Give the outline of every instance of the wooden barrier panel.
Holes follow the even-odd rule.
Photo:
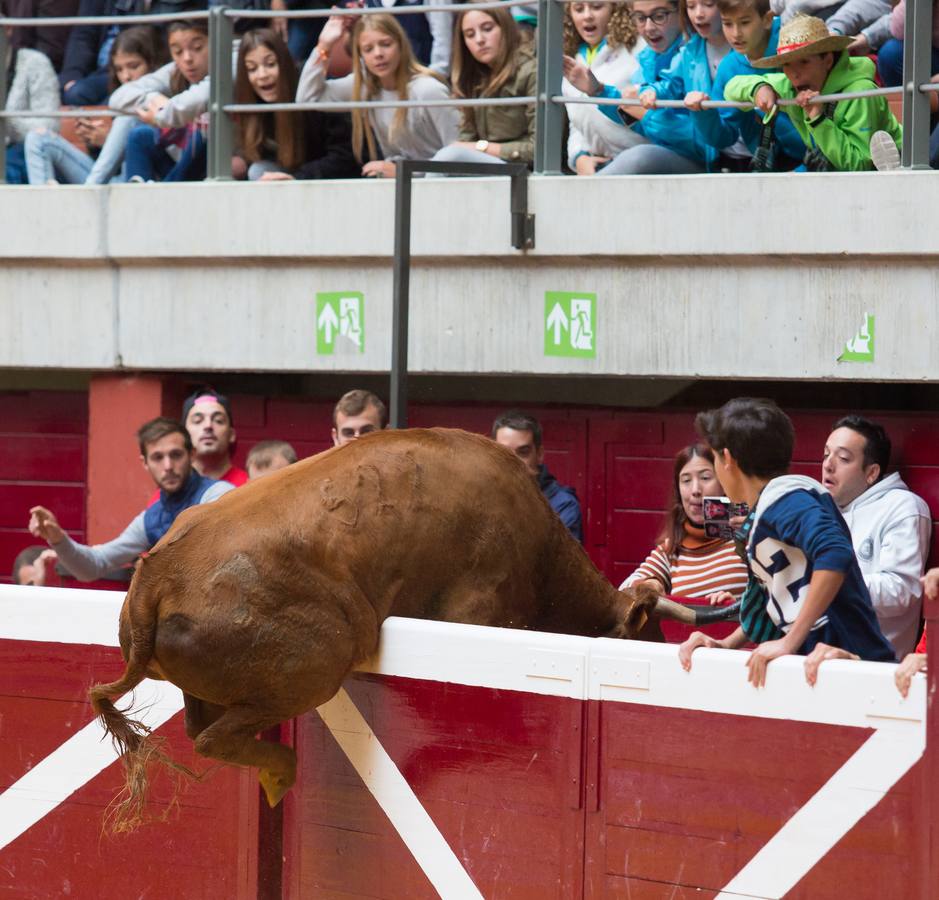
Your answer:
[[[4,586],[0,588],[0,895],[40,900],[65,897],[94,898],[162,897],[229,900],[256,896],[257,788],[253,773],[222,767],[204,781],[185,785],[176,809],[169,809],[170,784],[157,779],[148,808],[157,820],[126,837],[102,834],[104,811],[123,783],[123,772],[112,746],[93,717],[86,693],[93,683],[118,677],[124,666],[117,644],[117,620],[123,594]],[[193,753],[182,727],[182,694],[170,684],[147,681],[136,692],[135,709],[168,740],[173,758],[200,771],[209,767]]]
[[[824,664],[814,689],[805,684],[801,658],[774,660],[764,689],[747,685],[743,652],[699,650],[691,673],[681,670],[674,646],[394,619],[386,621],[377,654],[349,679],[333,700],[282,729],[299,752],[299,781],[278,812],[260,814],[254,772],[223,769],[187,790],[172,817],[126,838],[101,837],[102,812],[121,782],[121,771],[85,701],[88,685],[121,669],[115,636],[120,596],[113,593],[0,586],[0,895],[37,897],[316,898],[638,898],[683,897],[758,900],[899,897],[928,900],[936,895],[935,737],[927,747],[927,680],[918,674],[905,701],[893,686],[893,665],[837,661]],[[180,726],[181,695],[165,682],[141,684],[136,706],[170,741],[180,762],[194,762]],[[168,795],[158,788],[151,807],[161,812]]]

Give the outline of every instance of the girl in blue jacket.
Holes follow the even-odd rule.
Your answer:
[[[659,74],[656,80],[640,85],[639,98],[645,108],[651,111],[657,99],[682,100],[689,91],[710,92],[718,66],[730,49],[722,30],[717,0],[684,0],[679,4],[682,16],[691,26],[694,33],[675,56],[668,68]],[[693,128],[690,113],[684,110],[668,110],[677,115],[671,116],[667,128],[660,130],[655,126],[661,123],[657,117],[645,124],[650,112],[641,121],[642,131],[654,143],[631,148],[623,152],[603,170],[603,174],[686,174],[702,172],[710,168],[717,156],[717,151],[705,143]]]

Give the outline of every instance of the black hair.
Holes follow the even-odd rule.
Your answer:
[[[890,463],[892,445],[889,437],[882,426],[862,416],[852,414],[843,417],[834,423],[832,430],[844,427],[851,429],[865,438],[865,444],[863,454],[864,469],[875,463],[880,467],[878,481],[885,477]]]
[[[542,445],[542,429],[539,422],[534,417],[519,410],[510,410],[497,417],[492,426],[491,437],[495,439],[500,428],[508,428],[518,431],[528,431],[532,433],[535,450],[540,449]]]
[[[743,474],[763,478],[771,478],[787,473],[790,464],[794,445],[794,430],[790,419],[773,400],[761,398],[734,398],[718,409],[701,412],[696,416],[695,426],[698,433],[717,454],[728,449]]]

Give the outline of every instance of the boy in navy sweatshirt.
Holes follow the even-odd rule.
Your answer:
[[[719,642],[697,631],[683,643],[678,654],[684,669],[690,669],[692,652],[699,646],[737,649],[752,639],[758,643],[748,659],[749,681],[757,687],[764,685],[769,661],[787,654],[808,654],[820,643],[838,647],[865,660],[895,662],[893,650],[881,632],[852,545],[850,533],[832,497],[822,485],[806,476],[787,475],[795,436],[791,422],[772,400],[738,398],[715,410],[698,414],[695,428],[714,450],[716,475],[732,502],[746,502],[752,510],[745,525],[747,557],[752,575],[764,587],[763,621],[750,610],[741,609],[742,627]]]

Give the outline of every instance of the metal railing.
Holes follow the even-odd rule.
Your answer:
[[[232,57],[235,19],[317,19],[334,15],[352,17],[381,12],[397,15],[462,11],[466,5],[454,3],[435,6],[417,6],[283,11],[265,10],[236,10],[221,6],[184,15],[169,14],[98,17],[0,18],[0,25],[40,27],[87,24],[157,24],[182,19],[208,21],[210,49],[210,81],[207,177],[213,180],[230,180],[233,149],[233,114],[290,110],[344,111],[367,108],[508,106],[534,104],[536,108],[535,145],[533,171],[539,174],[561,174],[563,155],[564,107],[569,104],[610,105],[628,107],[642,106],[637,98],[566,97],[561,93],[563,5],[573,0],[538,0],[537,57],[537,88],[535,97],[429,100],[233,104]],[[902,86],[821,96],[819,102],[902,94],[904,135],[901,166],[914,169],[929,168],[930,111],[928,94],[939,91],[939,84],[931,84],[932,0],[908,0],[906,11]],[[0,111],[0,181],[4,178],[6,122],[8,118],[69,118],[123,115],[117,111],[77,109],[73,111],[36,112]],[[523,5],[523,0],[490,0],[472,5],[477,11]],[[703,109],[752,109],[752,104],[713,100],[702,102]],[[6,66],[0,66],[0,107],[5,106],[8,86]],[[684,108],[683,100],[656,100],[655,108]],[[7,41],[4,29],[0,27],[0,60],[6,59]],[[782,106],[794,104],[795,100],[780,100]]]

